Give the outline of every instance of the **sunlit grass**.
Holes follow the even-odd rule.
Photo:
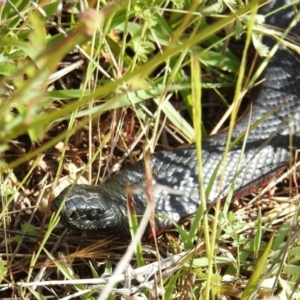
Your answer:
[[[196,142],[201,170],[201,142],[213,129],[222,113],[212,120],[201,111],[199,97],[204,106],[209,104],[206,98],[211,95],[228,110],[227,123],[232,129],[238,116],[239,101],[253,86],[261,74],[265,63],[255,72],[254,62],[249,68],[247,61],[249,44],[266,28],[258,23],[256,1],[246,6],[226,8],[225,2],[216,2],[209,7],[177,1],[166,3],[162,1],[119,1],[103,8],[104,2],[93,10],[75,3],[65,4],[63,13],[69,16],[69,24],[61,23],[61,2],[48,2],[13,1],[1,3],[0,108],[1,185],[2,211],[0,215],[4,239],[1,250],[5,255],[0,263],[0,275],[3,290],[16,296],[41,298],[45,295],[85,294],[86,299],[96,299],[94,292],[107,287],[99,277],[99,286],[83,286],[90,281],[79,282],[73,271],[84,279],[84,269],[95,280],[104,273],[112,280],[118,278],[115,283],[126,282],[125,287],[115,285],[113,293],[127,295],[139,291],[152,296],[164,295],[165,299],[180,298],[212,299],[218,295],[248,299],[264,293],[258,289],[261,284],[270,293],[299,296],[299,291],[294,287],[298,280],[298,242],[296,232],[290,225],[291,218],[297,224],[297,199],[286,199],[266,218],[259,210],[256,222],[247,222],[237,217],[218,201],[214,215],[207,215],[204,201],[189,229],[178,227],[180,239],[171,235],[158,240],[158,249],[145,243],[137,248],[133,244],[132,253],[120,268],[118,264],[130,243],[107,239],[102,243],[91,242],[91,246],[83,246],[84,238],[73,245],[53,237],[52,232],[59,222],[58,216],[49,217],[50,213],[45,207],[51,201],[61,182],[83,180],[90,184],[97,184],[121,167],[118,161],[121,152],[127,154],[121,159],[132,163],[146,153]],[[128,275],[127,262],[131,262],[136,274],[142,270],[136,284],[128,284],[128,277],[111,277],[117,266]],[[247,31],[245,50],[233,52],[230,43]],[[75,49],[75,61],[61,63],[64,57]],[[154,271],[161,270],[154,282],[149,263],[155,264]],[[47,289],[36,289],[35,282],[46,281]],[[22,286],[23,282],[28,284],[13,294],[11,286]],[[79,77],[79,84],[68,84],[74,77]],[[258,44],[260,54],[267,50]],[[64,287],[61,280],[71,283]],[[17,230],[17,236],[7,229]],[[58,246],[65,254],[57,253]],[[174,259],[173,265],[169,261],[171,255]],[[201,188],[203,200],[206,193]],[[104,268],[98,266],[104,262]]]

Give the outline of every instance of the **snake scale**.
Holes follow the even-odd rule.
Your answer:
[[[265,79],[255,100],[251,113],[246,114],[236,125],[233,132],[232,141],[244,133],[248,126],[262,120],[259,124],[249,132],[244,149],[242,140],[235,145],[229,153],[225,164],[223,185],[220,184],[221,174],[220,162],[223,158],[228,132],[224,131],[208,138],[203,142],[202,159],[203,176],[204,180],[203,185],[205,189],[210,185],[210,180],[213,176],[214,180],[209,192],[205,191],[207,204],[213,204],[218,197],[225,198],[231,188],[237,193],[253,190],[284,169],[295,148],[300,147],[300,58],[292,51],[281,45],[269,63],[264,74]],[[127,186],[140,187],[132,197],[138,217],[144,213],[148,198],[144,191],[146,183],[144,160],[142,160],[120,172],[100,186],[74,185],[71,190],[69,186],[57,197],[52,201],[52,210],[56,211],[66,198],[61,210],[61,220],[68,228],[90,231],[96,231],[109,235],[126,236],[130,235],[127,212],[127,197],[126,190]],[[168,151],[157,152],[151,156],[150,161],[154,182],[152,196],[155,201],[155,214],[165,216],[165,218],[156,217],[156,229],[158,233],[196,212],[200,202],[198,178],[198,171],[195,146],[191,145],[184,148]],[[292,5],[287,8],[269,16],[266,20],[267,24],[283,29],[287,29],[296,14],[296,5]],[[286,0],[277,0],[271,2],[262,9],[261,13],[271,12],[286,4],[292,4]],[[264,42],[270,47],[276,43],[269,37]],[[300,32],[300,25],[296,25],[292,31],[297,36]],[[292,148],[290,138],[292,137]]]

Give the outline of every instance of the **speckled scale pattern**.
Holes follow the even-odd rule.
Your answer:
[[[289,135],[293,135],[293,144],[295,148],[300,146],[300,58],[296,53],[292,53],[281,47],[270,62],[265,73],[265,80],[251,112],[247,114],[236,125],[233,133],[232,142],[245,131],[251,118],[251,125],[264,117],[267,113],[277,108],[275,112],[254,129],[250,131],[244,153],[242,153],[242,140],[229,152],[224,171],[224,183],[220,183],[221,169],[218,169],[216,178],[206,200],[211,205],[218,197],[225,198],[233,181],[235,181],[234,189],[236,192],[261,182],[286,165],[293,150],[289,148]],[[129,231],[127,215],[127,198],[126,189],[129,185],[136,191],[133,195],[137,215],[142,215],[148,200],[143,190],[146,186],[144,162],[140,162],[122,171],[100,186],[94,187],[76,185],[73,190],[66,189],[53,201],[52,210],[57,209],[64,197],[68,195],[67,200],[61,212],[63,221],[65,225],[72,228],[90,230],[98,230],[103,233],[122,235],[129,235]],[[177,222],[186,217],[196,212],[201,200],[199,196],[198,175],[196,153],[194,145],[186,148],[156,153],[151,158],[152,173],[154,181],[151,186],[152,196],[156,204],[156,214],[166,216],[171,219],[161,218],[156,218],[156,226],[158,231],[173,224],[172,220]],[[202,161],[204,184],[206,189],[216,169],[223,157],[227,136],[227,131],[208,138],[203,144]],[[268,22],[278,27],[286,28],[293,17],[293,9],[290,8],[279,15],[272,15]],[[270,3],[263,11],[267,12],[283,5],[288,0],[278,0]],[[300,36],[300,25],[292,31]],[[272,45],[272,41],[267,39],[267,44]]]

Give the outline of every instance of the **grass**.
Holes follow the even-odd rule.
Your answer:
[[[232,209],[218,201],[214,215],[204,214],[206,208],[204,200],[190,227],[175,226],[179,234],[170,232],[154,242],[148,241],[137,248],[138,239],[129,242],[108,237],[99,240],[98,236],[83,236],[78,233],[63,235],[57,214],[50,216],[48,204],[65,186],[74,182],[97,184],[125,165],[134,162],[146,153],[196,142],[198,156],[201,163],[201,141],[211,132],[228,125],[231,130],[238,116],[239,101],[254,85],[263,69],[248,62],[252,39],[256,40],[259,53],[265,53],[266,49],[257,42],[257,34],[269,30],[257,24],[259,18],[253,18],[257,8],[256,1],[244,7],[223,2],[214,2],[210,7],[187,1],[142,1],[124,1],[91,3],[89,8],[82,2],[63,3],[63,11],[58,1],[19,1],[1,2],[0,106],[1,194],[1,229],[0,292],[4,297],[45,298],[81,297],[85,299],[103,299],[130,295],[139,292],[149,298],[212,299],[222,295],[230,299],[251,299],[275,296],[281,299],[296,299],[300,297],[297,285],[299,278],[298,204],[297,195],[290,186],[279,186],[278,191],[286,191],[283,195],[274,194],[273,184],[241,207]],[[244,44],[235,41],[247,32]],[[225,124],[216,124],[226,115]],[[281,179],[291,177],[292,171]],[[274,206],[269,208],[271,196]],[[128,263],[134,269],[131,273]]]

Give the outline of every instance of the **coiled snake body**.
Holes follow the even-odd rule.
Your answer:
[[[242,152],[243,140],[235,145],[229,153],[225,164],[223,185],[220,185],[221,173],[220,162],[224,154],[227,136],[227,132],[223,132],[209,138],[203,142],[202,163],[204,180],[203,184],[206,189],[210,184],[210,178],[215,178],[210,190],[207,194],[207,201],[210,205],[219,197],[224,198],[232,187],[232,182],[236,181],[233,188],[235,192],[244,191],[260,184],[284,168],[288,161],[291,154],[291,144],[289,139],[292,135],[292,141],[294,149],[300,144],[300,59],[295,53],[291,53],[281,46],[269,63],[264,76],[265,80],[256,99],[251,113],[245,115],[236,125],[232,137],[232,142],[247,129],[250,119],[252,124],[263,119],[248,135],[246,145]],[[102,233],[126,236],[130,234],[127,213],[127,197],[126,190],[127,186],[145,187],[145,168],[143,160],[120,172],[115,176],[100,186],[75,185],[71,191],[68,187],[57,197],[52,201],[52,210],[57,210],[66,196],[66,201],[61,210],[61,220],[67,227],[83,230],[97,230]],[[172,151],[163,151],[152,155],[151,160],[152,175],[155,181],[155,186],[152,196],[156,204],[155,213],[167,218],[156,218],[156,228],[158,232],[173,225],[172,220],[177,222],[196,212],[200,202],[196,153],[195,146],[189,146],[185,148]],[[267,18],[268,24],[286,29],[294,16],[293,7],[289,8]],[[147,204],[148,198],[141,188],[139,192],[132,195],[137,215],[142,215]],[[283,5],[288,1],[279,0],[271,2],[263,11],[270,11]],[[268,39],[267,43],[270,47],[275,43]],[[300,29],[294,29],[294,33],[299,34]]]

